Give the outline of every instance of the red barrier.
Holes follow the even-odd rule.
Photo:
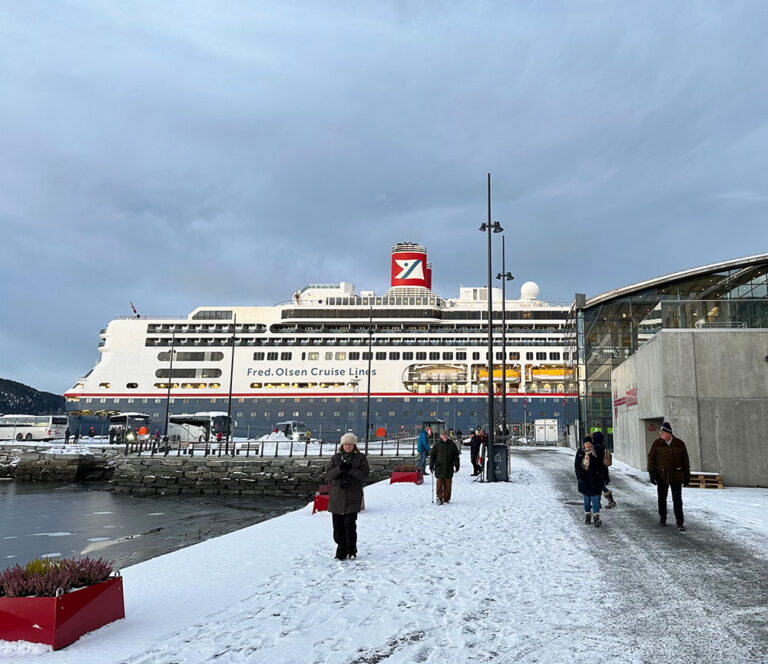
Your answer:
[[[125,617],[122,578],[117,577],[98,584],[63,594],[58,597],[0,597],[0,639],[11,641],[21,640],[51,645],[55,651],[72,643],[83,635],[111,622]]]
[[[390,480],[390,484],[399,482],[414,483],[418,485],[423,484],[423,476],[421,471],[393,471]]]

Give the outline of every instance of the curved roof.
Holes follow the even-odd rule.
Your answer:
[[[688,278],[731,269],[747,267],[761,264],[768,263],[768,254],[760,254],[752,256],[729,260],[695,268],[689,269],[629,285],[600,294],[586,301],[585,309],[600,304],[640,291],[663,284],[684,280]]]

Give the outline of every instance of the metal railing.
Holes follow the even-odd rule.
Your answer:
[[[131,454],[151,456],[163,456],[244,457],[276,458],[281,457],[318,457],[331,456],[338,451],[338,443],[321,440],[314,441],[257,440],[210,442],[196,443],[176,441],[167,441],[151,439],[146,441],[133,441],[125,443],[123,451],[125,456]],[[358,443],[359,449],[368,455],[381,456],[416,456],[416,437],[381,440]]]

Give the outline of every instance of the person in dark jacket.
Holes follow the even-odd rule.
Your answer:
[[[357,437],[349,431],[341,437],[339,450],[331,459],[327,467],[325,478],[331,485],[328,510],[332,515],[334,540],[337,545],[335,559],[357,558],[357,537],[356,522],[358,513],[363,509],[363,485],[370,473],[367,457],[357,447]]]
[[[653,442],[648,454],[648,470],[651,483],[657,485],[659,524],[665,527],[667,518],[667,496],[670,489],[672,494],[673,506],[678,531],[685,531],[682,498],[682,486],[687,486],[690,480],[690,465],[686,446],[682,440],[674,436],[669,422],[663,422],[660,431],[660,437]]]
[[[604,478],[604,483],[602,489],[602,493],[608,501],[605,509],[611,509],[617,506],[617,504],[614,500],[612,492],[608,487],[610,481],[609,468],[603,464]],[[597,453],[605,457],[604,434],[600,431],[596,431],[592,436],[593,445]]]
[[[452,480],[454,472],[458,472],[460,465],[460,454],[454,442],[450,439],[447,431],[443,431],[431,451],[429,461],[430,469],[437,479],[436,488],[437,504],[449,503],[451,498]]]
[[[65,445],[68,444],[69,444],[69,440],[71,435],[71,432],[69,427],[67,427],[65,431]]]
[[[471,461],[473,469],[473,476],[479,475],[482,471],[482,467],[478,462],[478,460],[482,443],[482,429],[478,429],[472,436],[470,440],[470,447]]]
[[[576,476],[578,481],[578,491],[583,495],[586,525],[592,523],[593,517],[595,527],[601,527],[600,512],[600,496],[604,483],[603,461],[602,450],[594,447],[591,437],[587,435],[581,448],[577,451],[574,464]]]

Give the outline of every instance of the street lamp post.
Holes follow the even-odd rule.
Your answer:
[[[372,312],[372,306],[371,304],[369,319],[369,328],[368,332],[369,336],[368,343],[368,358],[367,381],[366,412],[365,454],[368,454],[370,434],[370,407],[371,385],[372,350],[372,337],[373,333]]]
[[[502,280],[502,347],[503,351],[502,372],[502,434],[506,436],[507,428],[507,416],[506,399],[507,395],[506,378],[506,313],[505,302],[506,304],[506,282],[514,279],[513,275],[505,269],[505,237],[502,235],[502,272],[497,274],[496,279]]]
[[[167,390],[166,403],[165,431],[164,433],[167,442],[170,442],[170,438],[168,433],[169,425],[170,396],[172,381],[173,359],[175,351],[175,324],[172,331],[171,346],[169,356],[170,363],[169,366]]]
[[[488,448],[486,453],[487,459],[487,481],[492,482],[496,481],[494,469],[494,399],[493,376],[493,327],[492,304],[492,289],[493,285],[492,274],[492,233],[500,233],[504,230],[498,221],[491,222],[491,176],[489,172],[487,182],[487,197],[488,213],[487,222],[482,223],[479,229],[482,232],[487,232],[487,254],[488,270],[487,293],[488,337]]]
[[[226,428],[226,448],[225,455],[229,455],[230,440],[232,436],[231,425],[232,396],[233,384],[235,351],[236,337],[236,314],[233,315],[233,325],[231,343],[231,355],[230,378],[228,399],[228,403]],[[232,455],[235,456],[235,447],[233,439],[232,442]]]

